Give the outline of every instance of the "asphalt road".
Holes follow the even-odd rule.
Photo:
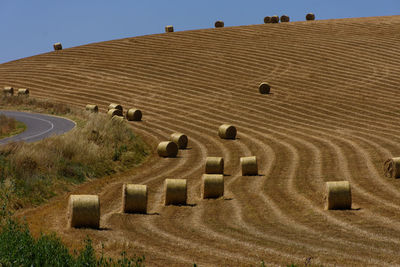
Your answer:
[[[0,144],[4,144],[18,141],[33,142],[38,141],[50,136],[62,134],[70,130],[75,127],[75,123],[73,121],[63,118],[54,116],[35,113],[22,112],[16,111],[6,111],[0,110],[0,113],[19,121],[25,124],[27,127],[25,131],[17,135],[11,137],[5,138],[0,140]]]

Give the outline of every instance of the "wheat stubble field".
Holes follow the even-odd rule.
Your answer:
[[[310,256],[313,264],[336,265],[400,265],[400,180],[385,178],[382,171],[383,162],[390,156],[400,156],[400,108],[400,16],[267,24],[159,34],[97,43],[31,57],[0,65],[0,86],[28,87],[34,97],[45,97],[84,108],[87,103],[99,104],[103,113],[110,102],[121,103],[125,108],[136,107],[143,111],[143,122],[130,123],[133,128],[153,149],[153,154],[141,167],[125,175],[104,181],[90,181],[72,193],[99,194],[101,201],[101,230],[68,229],[66,216],[67,196],[58,197],[39,208],[23,211],[33,231],[56,231],[70,247],[76,246],[88,235],[98,244],[103,243],[107,254],[114,255],[123,250],[145,255],[147,266],[189,266],[195,262],[201,266],[246,266],[259,264],[262,260],[273,265],[304,262]],[[225,199],[205,200],[200,199],[200,185],[206,156],[222,156],[225,160]],[[148,184],[149,190],[149,215],[130,215],[121,213],[121,189],[124,182]],[[325,181],[348,180],[352,185],[353,211],[325,211],[323,198]],[[162,206],[164,178],[188,178],[188,207]],[[178,158],[159,158],[155,151],[157,144],[176,131],[185,133],[189,138],[189,149],[181,151]],[[242,177],[238,157],[257,155],[260,176]],[[238,140],[221,140],[217,134],[218,126],[223,123],[235,125],[238,131]],[[258,94],[258,84],[263,81],[270,81],[272,95]]]

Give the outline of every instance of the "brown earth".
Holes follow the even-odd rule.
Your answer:
[[[115,255],[125,248],[128,253],[145,254],[148,266],[189,266],[194,262],[202,266],[256,266],[263,260],[272,265],[301,264],[310,256],[312,264],[337,265],[400,265],[400,181],[383,177],[382,164],[388,157],[400,155],[400,108],[400,16],[228,27],[145,36],[86,45],[14,61],[0,65],[0,86],[29,87],[34,97],[45,97],[82,107],[89,103],[99,104],[103,112],[109,103],[114,102],[141,109],[144,117],[142,122],[130,122],[134,130],[154,148],[154,154],[143,166],[125,175],[86,183],[73,193],[98,193],[101,198],[101,231],[68,229],[66,216],[67,196],[60,196],[44,206],[23,212],[33,231],[56,231],[69,246],[76,248],[88,234],[96,242],[103,241],[107,255]],[[206,156],[224,156],[226,189],[225,200],[200,200],[200,183]],[[121,189],[124,182],[142,183],[149,185],[149,215],[127,215],[121,213]],[[354,209],[350,211],[325,211],[323,197],[325,181],[346,180],[351,181]],[[189,205],[181,207],[162,207],[162,185],[165,178],[188,178]],[[181,151],[177,159],[157,158],[155,151],[156,145],[177,130],[189,136],[189,149]],[[258,156],[260,176],[241,177],[239,165],[239,156]],[[221,123],[231,123],[238,128],[238,140],[221,140],[216,133]],[[270,95],[259,95],[258,84],[268,80],[272,87]]]

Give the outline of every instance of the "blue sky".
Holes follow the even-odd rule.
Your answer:
[[[312,12],[316,14],[317,19],[324,19],[377,16],[396,15],[400,13],[400,0],[245,0],[241,1],[235,0],[206,0],[200,1],[186,0],[59,0],[0,0],[0,63],[47,52],[52,50],[52,43],[61,42],[64,48],[82,45],[89,43],[129,37],[159,33],[164,32],[164,26],[172,24],[176,31],[214,27],[213,23],[217,20],[223,20],[226,26],[246,25],[263,23],[263,18],[268,15],[289,15],[292,21],[304,20],[305,13]]]

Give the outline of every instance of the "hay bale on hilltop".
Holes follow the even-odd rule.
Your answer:
[[[172,25],[169,25],[165,26],[165,31],[166,33],[170,32],[174,32],[174,29]]]
[[[280,21],[283,22],[289,22],[290,20],[289,16],[285,15],[283,15],[280,17]]]
[[[177,144],[179,149],[184,149],[186,148],[188,143],[188,139],[187,136],[181,133],[172,133],[170,136],[170,140],[175,143]]]
[[[141,121],[142,117],[142,113],[141,110],[132,108],[127,110],[126,115],[127,120],[132,121]]]
[[[260,83],[259,88],[259,92],[262,94],[269,94],[270,92],[270,88],[271,88],[269,84],[270,83],[265,82],[261,82],[263,83]]]
[[[115,109],[117,109],[121,111],[122,112],[123,112],[123,108],[120,104],[112,103],[108,106],[108,110]]]
[[[119,116],[123,116],[123,114],[121,110],[119,109],[110,109],[109,111],[108,109],[107,115],[110,117]]]
[[[3,93],[5,96],[10,95],[8,96],[13,96],[14,94],[14,88],[12,87],[7,86],[3,88]]]
[[[224,194],[224,176],[221,174],[205,174],[202,176],[202,180],[201,195],[203,199],[210,198],[218,198],[223,196]]]
[[[271,17],[271,23],[279,23],[279,16],[277,15],[275,15]]]
[[[224,22],[222,21],[216,21],[215,24],[215,28],[220,28],[224,27]]]
[[[208,174],[223,174],[224,172],[224,159],[221,157],[208,157],[206,158],[205,173]]]
[[[236,137],[237,131],[235,127],[231,125],[227,124],[222,124],[219,128],[218,133],[219,137],[223,139],[235,139]]]
[[[18,90],[18,96],[29,96],[30,92],[29,89],[25,88],[21,88],[19,89]]]
[[[257,160],[256,156],[251,156],[249,157],[241,157],[240,159],[240,163],[242,172],[242,176],[251,175],[258,175],[258,167]]]
[[[93,104],[87,104],[85,109],[87,109],[85,110],[93,113],[98,113],[98,106]]]
[[[165,205],[186,205],[187,199],[187,183],[186,179],[165,179],[164,188],[165,195],[164,202]]]
[[[68,204],[69,226],[77,228],[81,227],[90,228],[95,228],[95,229],[99,228],[100,216],[100,201],[98,195],[70,195]]]
[[[400,178],[400,157],[397,157],[386,160],[384,163],[384,175],[389,178]]]
[[[53,47],[55,51],[60,50],[62,50],[62,44],[59,42],[56,43],[55,44],[54,42]]]
[[[146,214],[147,212],[147,206],[148,194],[147,187],[146,185],[132,184],[124,184],[122,190],[122,211],[125,213],[141,213]]]
[[[264,23],[271,23],[271,16],[267,16],[265,17],[264,18]]]
[[[164,142],[160,142],[157,148],[157,152],[160,157],[176,157],[178,153],[178,145],[175,143],[171,141],[162,141]]]
[[[315,14],[311,13],[308,13],[306,16],[306,20],[308,21],[312,21],[315,20]]]
[[[350,183],[347,181],[338,181],[336,182],[326,182],[326,207],[324,207],[328,210],[341,209],[351,209],[352,200],[351,193]]]

